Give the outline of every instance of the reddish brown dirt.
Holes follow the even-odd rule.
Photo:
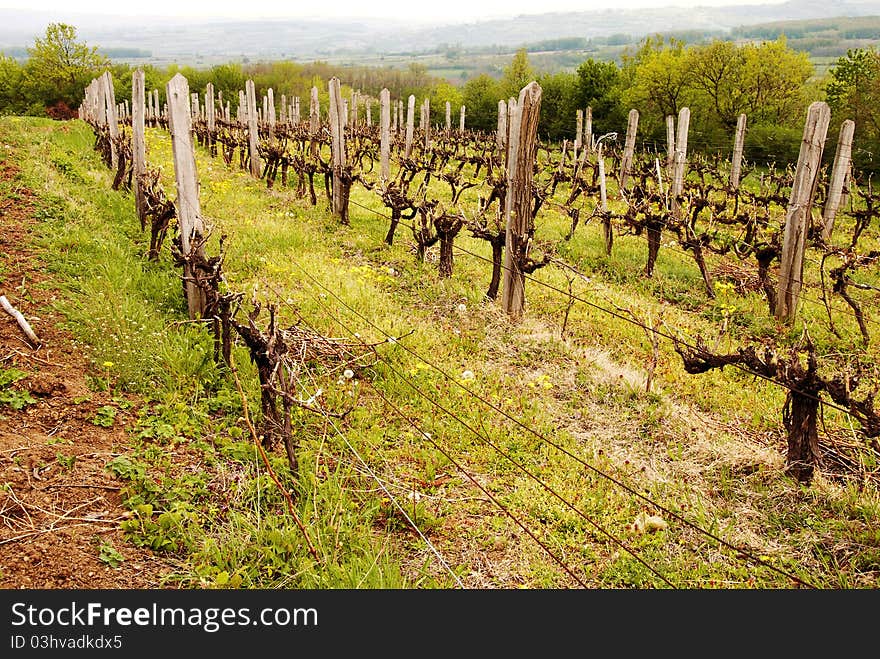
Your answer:
[[[29,322],[43,345],[37,350],[29,346],[16,320],[0,309],[0,368],[21,370],[29,375],[11,386],[30,393],[37,401],[18,411],[0,402],[0,588],[34,588],[61,589],[80,588],[140,589],[165,587],[162,579],[172,568],[156,556],[127,542],[118,525],[129,514],[121,504],[122,483],[104,467],[114,456],[126,451],[125,425],[132,422],[138,401],[127,411],[118,413],[112,427],[106,428],[91,422],[100,406],[110,404],[110,393],[90,391],[86,380],[90,367],[71,335],[59,327],[64,319],[51,307],[59,292],[43,271],[41,258],[30,246],[34,227],[32,193],[18,186],[16,199],[0,199],[0,291]],[[100,558],[102,546],[112,546],[125,558],[115,568]],[[14,181],[18,170],[14,163],[0,159],[0,180]]]

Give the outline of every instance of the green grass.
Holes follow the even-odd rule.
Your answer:
[[[146,262],[147,237],[139,231],[130,193],[112,191],[86,125],[4,118],[0,132],[24,164],[21,180],[39,196],[40,247],[63,291],[59,305],[94,364],[94,386],[139,394],[147,401],[130,433],[131,452],[108,466],[126,482],[129,541],[175,557],[178,582],[193,587],[451,587],[460,579],[469,587],[558,587],[578,584],[558,563],[559,557],[583,584],[595,587],[789,587],[777,566],[821,587],[876,587],[876,490],[820,478],[810,489],[798,487],[783,475],[782,390],[731,369],[688,377],[667,341],[661,343],[653,391],[644,391],[645,365],[653,352],[643,329],[586,304],[571,306],[565,336],[559,335],[567,301],[551,289],[527,282],[527,317],[521,324],[510,324],[495,304],[483,301],[489,264],[463,252],[456,253],[453,278],[440,280],[432,260],[419,264],[409,249],[408,229],[401,227],[393,248],[382,243],[387,221],[361,206],[385,212],[375,194],[355,185],[350,228],[331,219],[322,197],[315,208],[278,185],[275,190],[197,149],[203,215],[213,229],[207,252],[216,254],[220,234],[226,234],[228,284],[265,304],[277,303],[282,325],[300,318],[329,337],[359,337],[375,345],[381,361],[352,380],[341,382],[331,363],[302,374],[303,398],[322,388],[328,409],[354,411],[335,422],[307,412],[294,416],[301,468],[294,483],[280,448],[271,454],[273,470],[296,495],[295,507],[319,556],[316,561],[255,450],[242,419],[242,402],[228,373],[214,365],[210,335],[187,320],[178,275],[165,250],[159,263]],[[559,243],[559,253],[591,278],[571,282],[573,293],[607,310],[629,309],[642,321],[652,320],[709,339],[724,311],[735,320],[721,342],[733,348],[749,335],[798,333],[770,323],[760,297],[728,293],[708,300],[692,260],[663,248],[654,279],[643,278],[645,239],[633,236],[618,238],[611,258],[602,254],[600,227],[588,224],[563,243],[569,219],[550,209],[539,217],[538,237]],[[717,537],[752,549],[766,565],[753,566],[706,534],[667,514],[668,530],[640,535],[629,526],[641,511],[658,512],[635,491]],[[162,169],[162,184],[173,197],[170,137],[150,129],[147,160]],[[257,379],[243,346],[234,351],[252,417],[259,417]],[[823,324],[824,310],[804,306],[803,321],[823,346],[842,346]],[[547,266],[534,276],[565,292],[570,284],[563,270]],[[489,247],[462,232],[455,244],[488,258]],[[455,573],[454,579],[406,519],[413,519]],[[829,409],[825,420],[835,429],[842,421]],[[848,339],[858,332],[839,317]]]

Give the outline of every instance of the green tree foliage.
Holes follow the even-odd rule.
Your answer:
[[[500,83],[500,90],[502,95],[496,101],[502,98],[507,101],[510,97],[518,98],[521,89],[537,78],[533,68],[529,62],[527,50],[524,48],[517,50],[510,64],[503,71]]]
[[[853,158],[859,166],[876,171],[880,165],[880,53],[875,48],[850,50],[845,57],[839,58],[829,74],[825,90],[836,127],[845,119],[852,119],[855,123]]]
[[[461,106],[463,103],[463,96],[462,91],[447,82],[441,82],[435,85],[430,95],[430,107],[432,124],[445,127],[446,113],[445,107],[447,102],[450,102],[451,126],[456,129],[459,124],[459,115]]]
[[[764,143],[779,141],[778,148],[789,140],[790,131],[802,126],[804,113],[813,93],[808,83],[815,71],[807,55],[790,49],[784,37],[758,44],[750,43],[739,45],[729,41],[715,40],[706,44],[687,47],[682,41],[647,38],[635,52],[625,56],[622,70],[623,106],[640,110],[639,134],[646,139],[665,141],[665,116],[677,116],[683,106],[691,110],[690,144],[695,148],[718,149],[726,146],[732,139],[732,133],[740,113],[747,114],[749,128],[762,136]],[[771,157],[769,149],[764,155]]]
[[[691,104],[690,92],[691,74],[684,42],[671,39],[667,44],[662,37],[648,37],[633,54],[626,53],[623,57],[623,76],[625,83],[623,102],[627,109],[634,108],[640,110],[639,133],[644,136],[659,136],[664,130],[666,115],[677,115],[680,109]]]
[[[628,109],[624,110],[621,99],[622,89],[622,77],[620,69],[615,62],[602,62],[591,58],[582,63],[577,69],[577,94],[576,99],[577,107],[584,109],[588,106],[592,108],[593,125],[594,133],[601,133],[624,130]]]
[[[27,109],[20,91],[20,87],[23,77],[23,67],[13,58],[0,53],[0,114],[21,114]]]
[[[538,81],[542,88],[541,110],[539,120],[539,136],[543,139],[558,141],[565,139],[574,140],[576,128],[576,115],[578,107],[578,81],[577,74],[561,72],[541,76]]]
[[[109,60],[98,52],[97,48],[78,41],[75,27],[64,23],[50,23],[43,37],[36,38],[33,46],[27,49],[29,57],[24,66],[23,90],[31,102],[30,112],[37,111],[38,107],[47,108],[63,103],[74,110],[82,100],[85,87],[109,65]]]
[[[495,131],[497,126],[498,101],[505,97],[499,84],[496,80],[487,74],[481,74],[468,81],[463,88],[463,102],[466,107],[466,128],[488,131]]]

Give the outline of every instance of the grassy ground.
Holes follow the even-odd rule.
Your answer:
[[[107,466],[128,481],[128,539],[180,559],[174,582],[187,586],[318,588],[572,587],[785,588],[800,581],[823,588],[876,587],[880,564],[875,483],[820,475],[808,489],[784,477],[783,390],[731,369],[688,377],[667,341],[659,343],[653,386],[646,392],[646,367],[654,352],[643,328],[532,282],[527,283],[527,316],[519,325],[508,322],[495,303],[483,301],[490,272],[486,261],[459,251],[452,279],[438,279],[434,252],[419,264],[403,226],[393,247],[382,244],[387,221],[363,207],[385,212],[375,194],[354,186],[351,227],[340,226],[327,212],[323,199],[314,209],[288,189],[272,189],[197,149],[203,215],[214,230],[207,251],[213,255],[225,234],[227,285],[264,304],[277,304],[281,324],[304,323],[323,334],[377,344],[378,363],[347,379],[332,362],[302,372],[302,398],[321,392],[326,410],[353,410],[342,419],[303,412],[296,417],[300,472],[294,482],[280,448],[271,453],[271,465],[284,487],[295,493],[295,511],[308,533],[307,541],[251,442],[233,377],[213,364],[211,336],[187,319],[177,272],[166,251],[158,264],[145,260],[148,238],[139,228],[129,193],[110,190],[111,176],[92,149],[93,137],[86,124],[3,118],[0,139],[22,161],[22,181],[38,193],[41,245],[66,293],[58,304],[95,363],[94,386],[138,394],[148,402],[128,430],[134,453]],[[609,310],[628,309],[638,319],[708,336],[723,313],[736,320],[719,340],[733,347],[763,324],[766,333],[787,332],[767,320],[760,298],[729,293],[709,301],[691,260],[664,248],[653,280],[643,279],[644,238],[621,237],[611,258],[602,255],[600,228],[589,224],[560,246],[560,253],[589,276],[589,281],[548,266],[535,277]],[[148,162],[161,168],[164,188],[174,196],[169,135],[149,130]],[[258,381],[243,346],[233,352],[252,417],[258,417]],[[567,219],[548,211],[539,236],[557,242],[568,229]],[[832,342],[819,310],[804,306],[804,321],[818,341]],[[848,427],[829,409],[825,443],[852,438]],[[456,245],[488,258],[488,246],[462,233]],[[841,315],[838,321],[854,351],[858,330]],[[645,531],[643,514],[662,517],[665,529]]]

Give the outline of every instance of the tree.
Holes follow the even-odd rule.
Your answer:
[[[109,59],[98,53],[97,49],[76,40],[76,27],[63,23],[50,23],[43,38],[36,38],[33,46],[28,49],[29,58],[25,64],[24,77],[24,86],[33,103],[40,103],[45,109],[62,102],[72,108],[77,107],[83,98],[85,87],[109,65]]]
[[[570,73],[561,72],[553,74],[542,75],[539,80],[542,90],[541,112],[539,119],[539,135],[543,138],[559,141],[566,139],[573,140],[576,129],[576,114],[578,107],[578,94],[577,75]]]
[[[582,63],[577,69],[577,107],[584,109],[588,106],[592,108],[594,132],[599,133],[624,130],[627,115],[621,104],[621,72],[616,63],[599,61],[590,58]]]
[[[747,113],[751,121],[781,125],[802,125],[805,110],[811,99],[807,97],[808,90],[807,83],[814,73],[814,68],[807,54],[797,52],[788,47],[784,35],[777,39],[759,44],[747,44],[743,46],[745,73],[743,77],[743,91],[744,105],[742,111]]]
[[[432,124],[445,127],[446,113],[445,106],[448,101],[450,104],[451,121],[452,127],[457,128],[460,108],[463,103],[463,96],[460,90],[447,82],[441,82],[435,86],[430,96],[430,110],[432,117]]]
[[[20,85],[23,77],[23,70],[20,64],[13,58],[0,53],[0,115],[7,114],[20,114],[26,109],[20,89]]]
[[[500,84],[500,90],[502,95],[498,100],[506,100],[511,97],[518,98],[520,90],[536,78],[535,72],[529,62],[526,48],[520,48],[516,52],[510,65],[503,70],[502,77]]]
[[[696,90],[702,93],[707,108],[711,108],[718,121],[729,129],[733,129],[736,125],[739,114],[745,110],[747,90],[744,79],[747,72],[747,60],[746,51],[732,42],[717,40],[704,47],[692,48],[688,57],[692,74],[691,83]]]
[[[496,130],[497,126],[497,114],[498,102],[503,96],[498,82],[487,74],[481,74],[466,82],[463,89],[463,103],[466,107],[466,127],[489,132]]]
[[[826,89],[827,101],[832,110],[832,114],[838,126],[843,119],[852,119],[855,123],[855,140],[859,147],[853,151],[853,159],[860,168],[876,170],[880,161],[880,52],[873,48],[850,50],[845,57],[839,58],[829,73]]]
[[[652,134],[665,126],[665,117],[669,115],[677,116],[681,108],[690,105],[691,75],[685,43],[671,38],[668,45],[662,37],[648,37],[634,54],[623,55],[623,75],[625,83],[624,104],[630,108],[638,109],[640,113],[639,132],[644,135]]]

